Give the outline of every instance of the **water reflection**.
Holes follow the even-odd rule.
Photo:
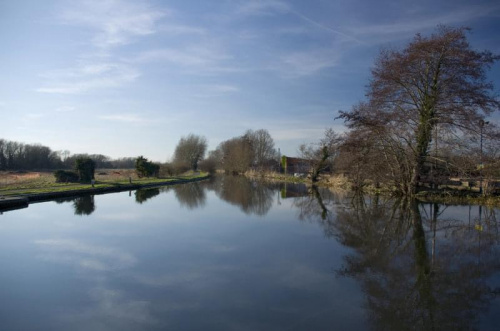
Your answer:
[[[189,209],[193,209],[203,207],[205,204],[206,199],[206,195],[205,190],[201,184],[197,182],[187,184],[183,185],[177,185],[172,188],[178,201],[179,201],[180,205],[188,208]]]
[[[77,215],[92,213],[97,222],[82,222],[80,217],[59,217],[61,209],[53,204],[37,204],[13,216],[7,215],[0,225],[0,261],[4,267],[1,272],[0,301],[1,329],[100,330],[170,329],[189,330],[277,330],[368,330],[494,330],[498,324],[500,255],[497,209],[474,206],[446,206],[361,196],[342,196],[326,189],[297,184],[270,184],[230,175],[190,184],[134,191],[135,204],[126,194],[96,196],[100,209],[96,210],[93,196],[58,200],[58,203],[71,202]],[[139,222],[115,222],[128,218]],[[191,210],[203,207],[201,214]],[[257,220],[253,215],[266,216]]]
[[[219,176],[214,178],[211,182],[207,183],[205,187],[209,190],[214,191],[219,198],[231,204],[239,207],[245,214],[263,216],[268,213],[272,206],[274,198],[274,190],[278,189],[277,185],[271,186],[254,181],[242,176]]]
[[[462,220],[454,219],[441,219],[443,207],[436,204],[419,204],[415,202],[389,201],[382,203],[378,201],[367,202],[363,199],[357,199],[349,206],[338,210],[334,225],[337,238],[345,245],[352,248],[354,253],[345,257],[345,265],[339,274],[351,277],[359,281],[365,294],[371,323],[374,330],[468,330],[477,328],[480,320],[480,315],[486,311],[500,291],[489,284],[490,277],[497,276],[500,269],[499,258],[497,222],[490,218],[482,220],[482,227],[471,226]]]
[[[136,191],[135,192],[135,199],[137,203],[141,204],[154,197],[158,196],[160,193],[160,189],[156,188],[150,188],[146,189],[140,189]]]
[[[76,215],[80,215],[80,216],[92,214],[96,209],[94,195],[84,195],[82,196],[66,198],[61,198],[54,201],[58,204],[63,204],[61,203],[71,202],[73,203],[74,213]]]

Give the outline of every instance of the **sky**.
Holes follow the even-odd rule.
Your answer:
[[[0,138],[27,143],[39,143],[57,150],[68,150],[72,153],[104,154],[113,158],[142,155],[155,161],[163,162],[170,159],[180,138],[191,133],[207,137],[209,150],[216,148],[220,142],[241,135],[247,130],[267,129],[283,155],[296,155],[299,144],[320,140],[326,128],[345,131],[342,121],[335,119],[339,110],[347,110],[364,99],[372,65],[381,49],[401,49],[418,33],[429,36],[439,24],[470,27],[469,41],[474,49],[489,50],[500,55],[500,1],[450,1],[272,0],[196,0],[147,1],[107,0],[89,1],[47,0],[0,0]],[[497,62],[487,74],[495,84],[495,92],[500,95],[500,66]]]

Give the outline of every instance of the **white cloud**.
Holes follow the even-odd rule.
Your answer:
[[[272,130],[272,135],[274,139],[278,141],[297,140],[303,140],[316,139],[320,138],[324,135],[325,129],[323,128],[311,128],[303,129],[297,128],[295,129],[280,129]]]
[[[29,113],[27,114],[26,114],[22,117],[26,120],[36,120],[44,117],[45,115],[41,113]]]
[[[119,122],[131,123],[138,124],[150,123],[152,121],[151,120],[140,116],[136,114],[115,114],[113,115],[104,115],[98,116],[99,119],[104,120]]]
[[[281,65],[277,68],[282,71],[285,76],[303,76],[312,75],[318,73],[319,71],[334,67],[337,65],[340,57],[339,51],[332,49],[322,49],[318,50],[304,51],[287,54],[281,57]]]
[[[139,71],[127,65],[115,63],[95,63],[93,64],[84,64],[77,67],[64,70],[57,70],[44,75],[49,81],[46,85],[36,89],[37,92],[59,94],[77,94],[86,92],[92,90],[106,88],[116,88],[135,81],[140,75]]]
[[[215,84],[213,85],[204,85],[199,87],[201,91],[197,94],[193,94],[193,96],[202,98],[205,97],[214,97],[221,96],[229,94],[232,94],[240,91],[239,87],[233,85]]]
[[[205,46],[190,46],[179,49],[169,48],[145,51],[131,61],[136,62],[148,62],[161,61],[170,62],[177,65],[189,67],[196,66],[208,66],[221,61],[230,59],[231,57],[215,47]]]
[[[70,8],[64,11],[61,16],[64,23],[71,25],[75,25],[87,27],[97,31],[92,41],[95,46],[102,48],[108,48],[127,44],[131,42],[133,38],[152,34],[156,32],[155,25],[159,19],[165,16],[165,12],[151,8],[142,2],[138,2],[114,0],[100,0],[96,1],[85,1],[76,3]]]
[[[58,107],[54,110],[57,112],[62,112],[60,113],[68,112],[72,112],[76,110],[76,107],[72,106],[60,106],[62,107]]]
[[[288,12],[290,8],[288,4],[282,1],[276,0],[253,0],[249,1],[246,1],[236,9],[238,14],[251,15],[270,15],[274,13],[283,13]]]
[[[158,26],[157,30],[159,33],[163,33],[175,35],[205,35],[208,33],[205,29],[198,27],[191,26],[179,24],[165,24]]]

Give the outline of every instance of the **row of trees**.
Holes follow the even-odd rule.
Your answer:
[[[206,138],[192,134],[181,138],[176,148],[172,162],[165,165],[170,173],[177,173],[189,170],[197,171],[198,169],[209,172],[213,172],[217,169],[223,169],[226,173],[239,174],[243,173],[250,169],[263,170],[268,168],[272,165],[276,165],[278,157],[273,139],[267,130],[261,129],[256,131],[250,130],[246,131],[243,135],[229,139],[220,143],[216,149],[207,153],[207,143]],[[206,158],[204,154],[209,154]]]
[[[9,141],[4,139],[0,139],[0,170],[23,170],[46,169],[72,169],[77,159],[82,158],[89,158],[94,161],[96,168],[120,169],[133,168],[135,164],[135,157],[127,157],[116,159],[112,159],[107,156],[99,154],[72,154],[68,151],[54,151],[49,147],[38,144],[26,144],[14,141]]]

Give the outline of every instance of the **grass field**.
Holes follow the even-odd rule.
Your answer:
[[[7,196],[25,194],[31,194],[51,192],[58,192],[93,188],[90,184],[70,183],[56,183],[55,178],[52,172],[10,172],[2,171],[0,174],[0,195]],[[139,178],[133,169],[125,169],[121,170],[111,169],[97,169],[95,173],[95,188],[103,188],[129,184],[131,179],[132,184],[139,184],[143,185],[147,184],[162,183],[175,180],[191,179],[207,175],[202,173],[187,173],[181,176],[157,178]]]

